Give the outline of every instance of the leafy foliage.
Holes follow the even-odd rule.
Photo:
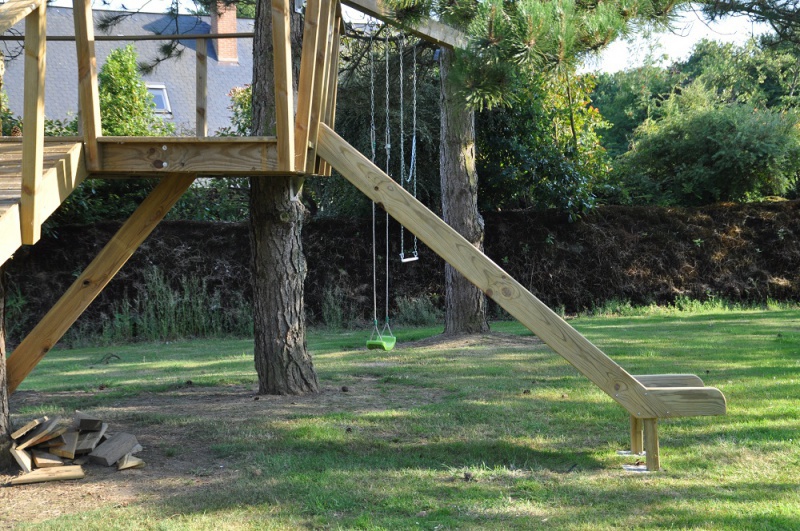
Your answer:
[[[483,210],[518,208],[559,208],[575,218],[594,205],[593,185],[596,179],[608,170],[605,151],[600,144],[597,130],[607,126],[597,110],[591,106],[588,96],[594,85],[594,76],[576,76],[572,70],[536,75],[513,109],[495,109],[478,114],[478,164],[481,177],[479,199]]]
[[[680,94],[674,94],[665,102],[663,119],[647,122],[637,130],[632,151],[624,157],[629,178],[650,188],[644,193],[666,204],[699,205],[720,201],[740,201],[785,193],[796,181],[800,167],[800,137],[797,114],[756,108],[749,104],[721,104],[713,92],[700,83],[693,83]]]

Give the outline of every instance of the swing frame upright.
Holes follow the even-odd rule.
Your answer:
[[[74,0],[75,32],[80,108],[81,137],[44,139],[46,28],[47,0],[8,0],[0,6],[0,28],[3,32],[25,20],[24,138],[0,139],[0,180],[8,193],[0,206],[0,262],[6,262],[21,245],[33,245],[40,238],[43,221],[86,179],[151,178],[160,182],[105,247],[7,359],[8,390],[12,393],[116,274],[197,177],[293,178],[297,195],[304,178],[329,176],[333,168],[385,211],[576,368],[629,413],[632,452],[646,452],[646,469],[659,470],[658,421],[667,418],[726,414],[726,399],[718,389],[706,386],[698,376],[689,374],[631,375],[588,340],[334,131],[342,3],[445,47],[465,47],[467,39],[460,31],[431,18],[400,24],[392,11],[377,0],[308,0],[295,105],[290,34],[291,0],[271,0],[276,126],[276,137],[206,138],[202,122],[206,102],[198,84],[198,125],[196,138],[102,137],[91,0]],[[198,80],[203,80],[205,54],[198,54]]]

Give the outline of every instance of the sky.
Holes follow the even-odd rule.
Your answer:
[[[704,38],[725,42],[743,43],[753,34],[757,35],[766,31],[765,27],[754,26],[744,17],[729,18],[721,22],[708,25],[697,12],[687,11],[675,22],[673,31],[654,34],[650,39],[634,38],[626,41],[620,40],[613,43],[597,58],[590,59],[584,66],[583,71],[599,70],[609,72],[613,72],[642,65],[649,50],[656,44],[652,54],[656,57],[664,55],[666,64],[688,57],[694,44]],[[141,9],[148,12],[163,12],[170,4],[170,0],[93,0],[93,8],[98,9]],[[53,5],[72,7],[72,0],[56,0]],[[191,0],[183,0],[182,4],[189,10],[194,6]],[[360,13],[350,10],[355,14],[360,15]]]

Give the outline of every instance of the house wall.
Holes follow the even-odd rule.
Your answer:
[[[230,89],[252,83],[252,39],[237,39],[238,61],[219,61],[214,46],[208,46],[208,131],[211,136],[220,128],[230,125],[229,94]],[[143,75],[144,81],[166,84],[173,114],[164,117],[175,124],[179,133],[195,135],[195,40],[180,41],[184,51],[180,57],[163,62],[151,74]],[[75,46],[73,42],[61,42],[49,41],[47,48],[45,115],[52,119],[70,119],[77,114],[78,79]],[[210,17],[180,16],[177,30],[174,20],[164,14],[138,13],[126,17],[108,33],[116,35],[125,35],[189,33],[210,33]],[[5,87],[11,112],[17,115],[22,115],[24,63],[20,42],[6,42],[6,57],[17,55],[6,63]],[[48,35],[75,35],[71,8],[47,8]],[[141,61],[153,60],[159,56],[158,47],[167,41],[136,41],[135,45]],[[129,43],[122,41],[98,41],[95,45],[99,69],[111,51]],[[239,19],[237,23],[238,32],[253,32],[253,21]],[[98,21],[117,12],[97,11],[94,15],[96,27]],[[14,28],[21,36],[24,32],[24,22]],[[104,34],[96,29],[96,36]]]

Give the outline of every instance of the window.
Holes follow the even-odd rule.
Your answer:
[[[153,97],[155,105],[155,109],[157,113],[168,114],[172,113],[166,86],[164,83],[147,83],[146,85],[148,90]]]

